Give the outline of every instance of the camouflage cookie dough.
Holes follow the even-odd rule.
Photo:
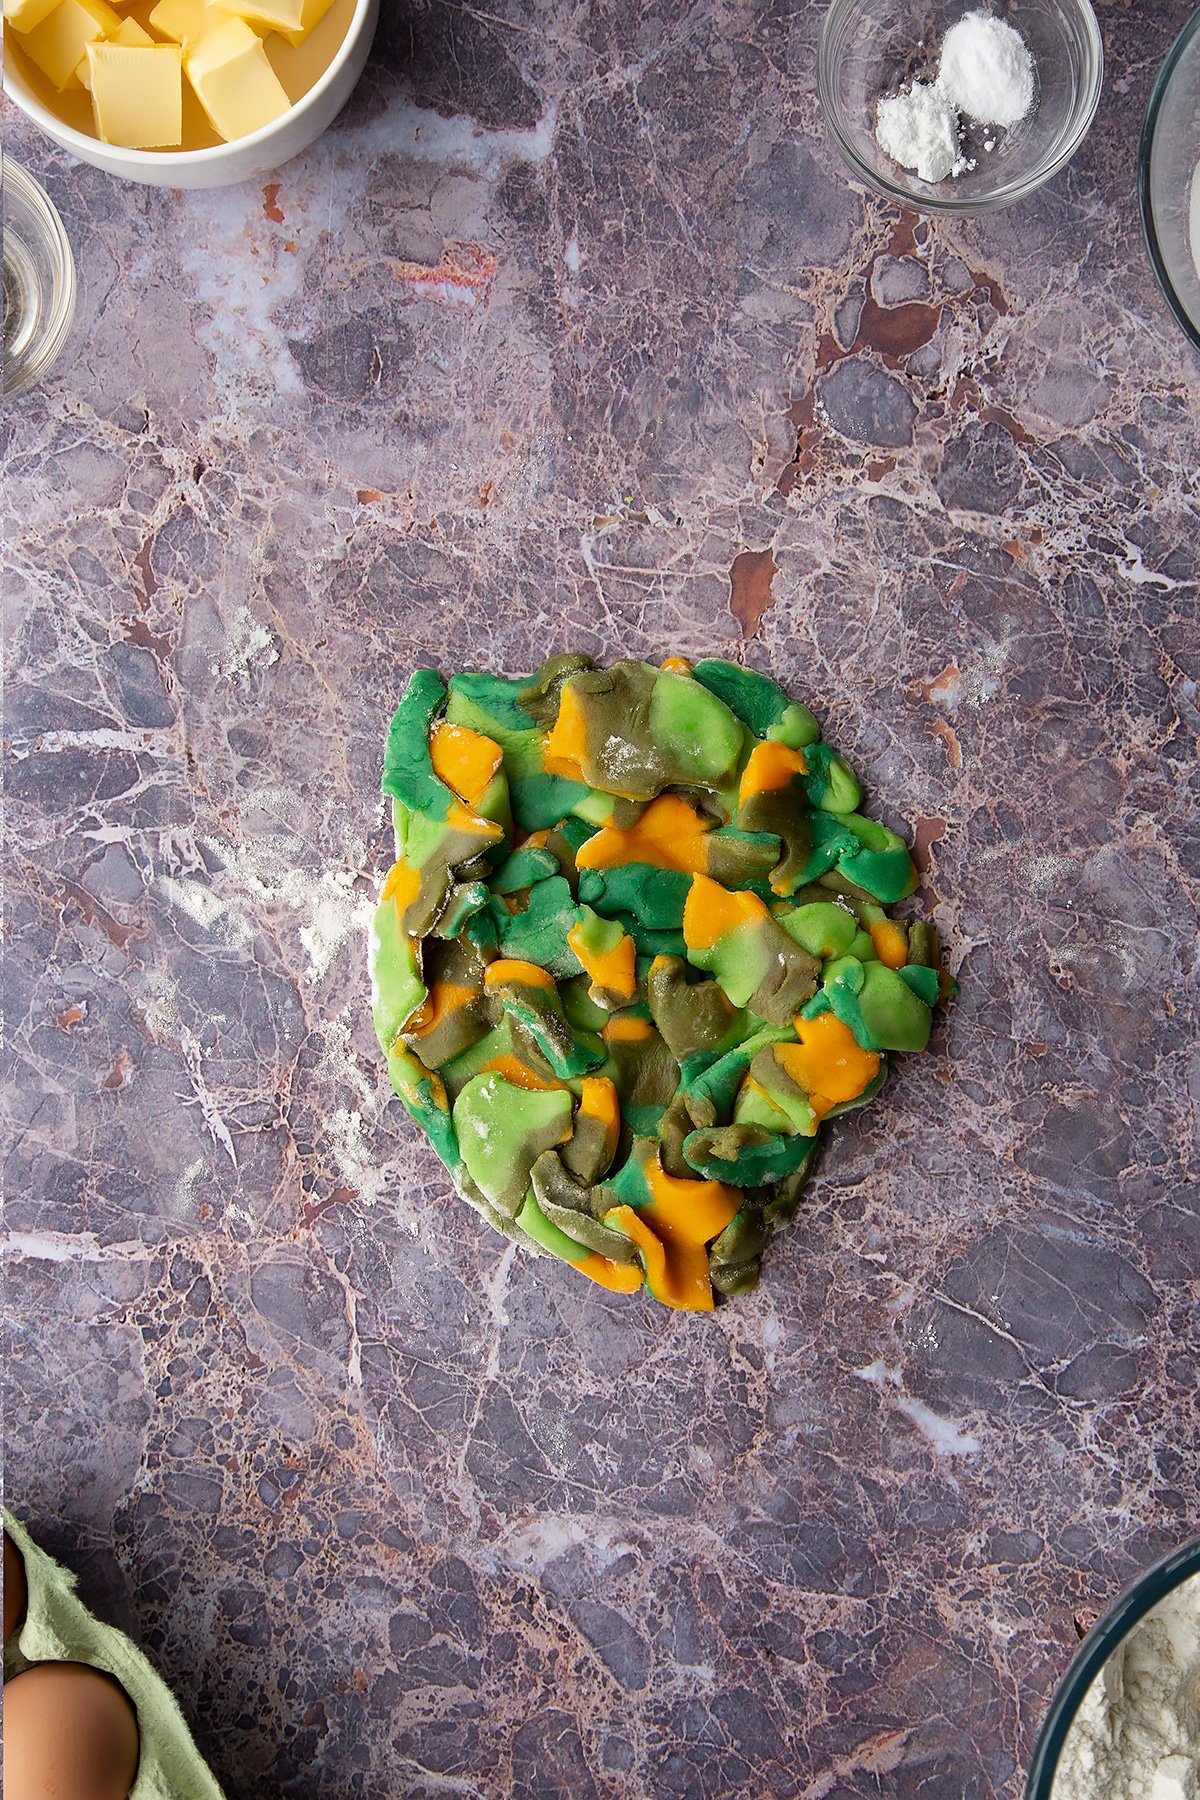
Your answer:
[[[794,1213],[823,1121],[869,1100],[885,1082],[888,1053],[925,1048],[936,1002],[951,990],[930,924],[891,918],[886,909],[914,892],[918,879],[902,839],[858,811],[863,793],[851,768],[821,738],[817,720],[770,679],[724,661],[618,662],[606,670],[573,654],[551,658],[533,678],[414,673],[390,727],[382,785],[392,803],[396,850],[373,924],[371,962],[374,1020],[396,1092],[430,1139],[461,1193],[498,1231],[618,1292],[644,1287],[667,1306],[698,1311],[755,1285],[766,1237]]]

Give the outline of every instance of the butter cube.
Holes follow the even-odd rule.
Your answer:
[[[182,139],[182,50],[176,45],[129,46],[110,41],[89,45],[88,58],[93,107],[97,135],[106,143],[132,148],[178,147]]]
[[[246,22],[265,25],[272,29],[294,31],[302,29],[304,0],[230,0],[220,0],[220,4]]]
[[[4,0],[3,9],[4,20],[15,30],[22,33],[31,31],[44,20],[53,9],[59,4],[59,0]]]
[[[191,85],[216,131],[228,141],[252,133],[282,116],[292,104],[269,61],[261,41],[246,22],[232,17],[185,50],[185,65]]]
[[[154,40],[133,17],[124,17],[109,42],[128,47],[153,47]],[[89,59],[85,56],[78,67],[77,74],[82,85],[90,91],[91,87],[91,77]],[[89,46],[89,56],[93,47]]]
[[[222,5],[251,24],[276,30],[293,46],[299,46],[330,9],[335,0],[221,0]]]
[[[71,86],[78,85],[76,71],[89,46],[115,33],[120,24],[120,16],[103,0],[62,0],[37,27],[23,37],[24,50],[60,92]]]
[[[231,15],[218,6],[207,4],[207,0],[160,0],[149,15],[149,26],[161,37],[181,44],[187,49],[220,24],[227,22]]]

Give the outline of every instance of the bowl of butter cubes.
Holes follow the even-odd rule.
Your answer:
[[[80,159],[120,176],[153,185],[187,188],[226,185],[268,172],[309,146],[340,112],[362,72],[377,24],[379,0],[4,0],[4,87],[12,100],[54,141]]]

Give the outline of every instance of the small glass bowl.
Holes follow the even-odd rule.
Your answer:
[[[825,19],[818,56],[818,89],[825,117],[839,150],[856,175],[885,198],[922,212],[972,213],[1001,208],[1031,193],[1067,164],[1093,123],[1103,83],[1102,37],[1089,0],[1014,0],[1000,7],[973,0],[833,0]],[[1009,130],[971,125],[965,149],[978,160],[974,170],[931,184],[892,161],[875,142],[875,110],[878,100],[914,78],[932,80],[936,75],[939,46],[947,30],[971,10],[994,11],[1021,33],[1035,61],[1037,86],[1033,108],[1025,119]]]
[[[1200,1537],[1182,1545],[1135,1580],[1083,1640],[1052,1701],[1033,1756],[1024,1800],[1051,1800],[1060,1760],[1073,1720],[1087,1692],[1107,1662],[1128,1635],[1157,1604],[1189,1578],[1200,1572]]]
[[[1184,28],[1167,57],[1150,98],[1139,153],[1139,188],[1142,216],[1150,258],[1166,298],[1186,335],[1200,348],[1200,18],[1199,9]]]
[[[3,336],[3,393],[10,399],[24,393],[41,380],[62,352],[74,317],[76,294],[75,266],[69,240],[57,210],[37,182],[18,164],[5,155],[2,160],[4,311]]]

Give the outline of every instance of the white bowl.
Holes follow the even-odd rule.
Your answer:
[[[175,188],[197,188],[230,185],[273,170],[311,145],[341,111],[363,71],[378,21],[379,0],[357,0],[343,40],[330,63],[311,88],[279,120],[239,139],[195,150],[138,150],[109,145],[64,123],[41,102],[12,58],[5,58],[4,87],[11,99],[47,136],[79,159],[113,174],[144,184]]]

